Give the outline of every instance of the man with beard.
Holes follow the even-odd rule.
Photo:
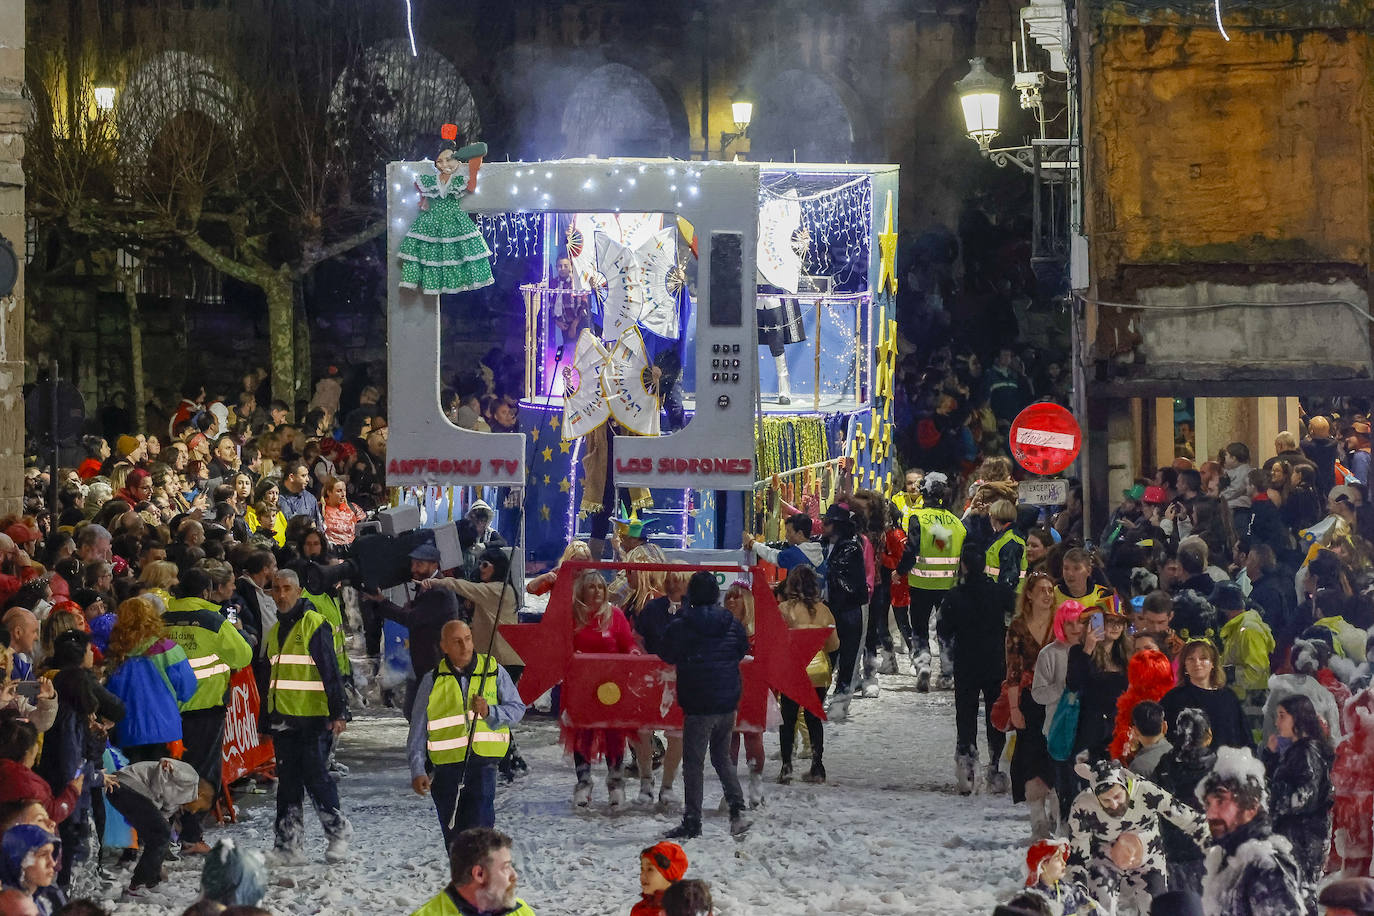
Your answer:
[[[511,849],[512,841],[508,835],[490,828],[478,827],[463,831],[454,838],[450,851],[451,883],[416,911],[411,916],[534,916],[534,910],[515,894],[518,876],[512,861]]]
[[[403,607],[385,598],[378,591],[368,594],[364,609],[369,654],[375,645],[380,652],[381,618],[393,620],[409,628],[408,643],[414,678],[408,681],[402,708],[405,717],[409,722],[418,686],[417,679],[435,668],[441,656],[439,646],[443,626],[450,621],[462,619],[455,592],[445,588],[428,588],[424,583],[435,578],[440,570],[440,551],[432,544],[419,544],[409,554],[412,579],[404,588],[409,599]]]
[[[1150,781],[1131,773],[1114,760],[1102,760],[1092,763],[1078,763],[1074,770],[1090,786],[1078,795],[1069,814],[1070,840],[1069,868],[1072,879],[1086,885],[1099,906],[1106,912],[1135,911],[1148,914],[1152,898],[1167,890],[1167,869],[1160,829],[1160,818],[1170,821],[1201,845],[1206,843],[1207,823],[1200,813],[1188,807]]]
[[[1273,832],[1267,809],[1266,773],[1263,766],[1248,749],[1219,747],[1215,766],[1197,787],[1197,796],[1203,803],[1208,826],[1216,844],[1208,851],[1203,888],[1205,912],[1238,916],[1275,916],[1306,913],[1300,875],[1288,840]]]

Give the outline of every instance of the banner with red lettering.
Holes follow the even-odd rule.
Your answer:
[[[259,735],[258,728],[260,700],[251,666],[232,673],[226,709],[226,720],[224,734],[222,780],[226,786],[272,761],[275,752],[270,739]]]

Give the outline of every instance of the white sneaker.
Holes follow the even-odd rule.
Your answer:
[[[349,844],[348,840],[341,837],[329,839],[325,855],[325,861],[331,864],[337,864],[348,860],[349,853]]]
[[[958,754],[956,758],[956,789],[961,796],[971,795],[976,790],[977,768],[977,756]]]
[[[617,810],[624,807],[625,799],[625,792],[623,786],[617,783],[613,785],[608,785],[608,789],[609,805],[612,810]]]
[[[952,691],[954,688],[954,680],[953,675],[941,674],[936,682],[936,689],[942,691]]]
[[[634,803],[638,806],[646,807],[653,806],[655,800],[653,786],[653,780],[651,779],[641,779],[640,784],[640,789]]]
[[[590,781],[579,781],[576,785],[573,798],[573,802],[576,807],[584,808],[590,805],[592,790],[592,785]]]
[[[757,772],[750,772],[747,785],[747,793],[748,803],[750,808],[756,808],[762,805],[764,801],[763,784],[762,774]]]
[[[876,679],[865,682],[859,695],[862,698],[878,698],[880,695],[880,686]]]
[[[670,813],[680,810],[682,803],[681,798],[674,786],[664,786],[659,790],[656,808],[659,812]]]
[[[284,867],[299,866],[307,864],[306,858],[300,848],[289,848],[275,847],[264,855],[268,864],[277,867]]]

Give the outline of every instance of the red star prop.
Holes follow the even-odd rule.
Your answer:
[[[653,655],[587,654],[573,652],[572,584],[581,568],[608,569],[634,568],[645,571],[738,570],[738,565],[567,563],[562,567],[541,623],[502,625],[501,632],[526,665],[518,686],[522,699],[529,704],[555,685],[564,684],[561,703],[570,724],[585,728],[681,727],[681,710],[676,701],[675,669]],[[741,663],[743,691],[738,713],[741,730],[761,731],[765,728],[768,691],[776,690],[823,718],[824,713],[805,669],[830,635],[830,628],[788,630],[761,569],[751,570],[755,607],[755,656]]]

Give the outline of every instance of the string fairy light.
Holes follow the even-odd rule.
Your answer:
[[[413,26],[413,14],[411,0],[404,0],[406,12],[406,24],[412,56],[413,57],[418,57],[418,53]]]

